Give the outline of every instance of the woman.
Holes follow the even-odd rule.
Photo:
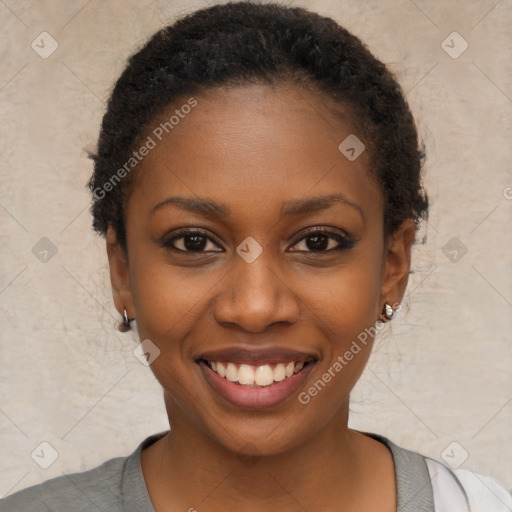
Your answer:
[[[366,365],[378,330],[397,314],[407,285],[416,230],[428,211],[428,198],[420,182],[424,155],[408,105],[394,77],[357,38],[331,20],[302,9],[240,2],[200,10],[159,31],[131,60],[114,87],[103,121],[91,180],[93,227],[106,238],[114,300],[126,331],[135,318],[141,342],[140,353],[162,386],[171,430],[147,437],[129,457],[112,459],[89,471],[60,477],[16,493],[1,502],[0,511],[22,510],[245,511],[498,511],[512,510],[512,495],[491,478],[448,466],[400,447],[383,436],[348,429],[349,397]]]

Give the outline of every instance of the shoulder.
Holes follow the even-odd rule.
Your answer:
[[[512,508],[512,491],[507,489],[499,482],[493,478],[470,470],[461,468],[453,469],[447,465],[428,457],[424,457],[430,476],[437,510],[441,512],[452,510],[454,506],[465,504],[469,512],[510,512]]]
[[[0,512],[54,512],[58,511],[75,512],[89,512],[93,510],[108,510],[113,512],[122,511],[122,483],[124,470],[128,457],[120,457],[111,459],[96,467],[87,471],[65,475],[48,480],[40,484],[29,487],[0,500]]]
[[[454,469],[447,464],[399,446],[381,434],[364,433],[386,444],[392,452],[395,465],[399,505],[402,504],[404,510],[409,510],[409,504],[414,503],[413,510],[444,512],[512,512],[512,491],[507,489],[495,479],[467,469],[458,468]]]

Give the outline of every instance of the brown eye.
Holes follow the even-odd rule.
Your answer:
[[[353,247],[357,241],[343,234],[329,230],[316,228],[310,231],[291,247],[295,247],[303,243],[303,249],[295,249],[291,252],[317,253],[322,254],[349,249]],[[179,252],[200,254],[203,253],[220,252],[224,251],[221,249],[214,249],[220,245],[209,235],[203,231],[188,229],[180,232],[171,237],[168,237],[161,241],[160,246]]]
[[[195,230],[185,230],[170,238],[164,239],[161,243],[162,246],[177,251],[195,253],[218,252],[223,252],[216,250],[212,250],[216,245],[212,238],[201,231]],[[210,248],[207,247],[210,242]]]
[[[302,237],[299,241],[295,243],[293,247],[299,245],[299,243],[304,242],[305,249],[299,249],[292,252],[306,252],[329,253],[335,251],[350,249],[355,245],[356,241],[346,236],[336,232],[317,228],[317,229],[310,231],[307,235]]]

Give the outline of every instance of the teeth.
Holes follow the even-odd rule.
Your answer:
[[[244,364],[242,364],[239,369],[238,374],[238,383],[246,385],[253,385],[255,381],[255,373],[251,366]]]
[[[280,363],[278,364],[277,364],[273,372],[274,376],[273,375],[274,381],[278,382],[284,380],[286,377],[284,364]]]
[[[273,365],[262,365],[257,367],[246,364],[225,363],[213,361],[208,361],[208,365],[220,376],[232,382],[237,382],[242,385],[253,386],[268,386],[276,382],[280,382],[288,378],[301,371],[304,366],[304,362],[298,362],[280,363]]]
[[[237,382],[238,380],[238,370],[236,366],[232,363],[228,363],[226,373],[226,379],[232,382]]]
[[[297,373],[303,368],[304,364],[303,362],[298,362],[297,364],[296,362],[294,369],[294,373]]]
[[[273,371],[269,365],[258,366],[254,374],[254,380],[257,385],[262,386],[267,386],[273,383]]]
[[[226,369],[223,363],[218,362],[216,363],[210,363],[212,366],[212,364],[216,364],[216,369],[212,367],[221,377],[225,377],[226,375]]]

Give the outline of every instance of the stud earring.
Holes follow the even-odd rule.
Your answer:
[[[394,316],[395,312],[392,307],[392,306],[387,303],[385,303],[384,306],[384,315],[387,321],[391,320]]]
[[[122,323],[119,324],[118,329],[121,332],[126,332],[130,330],[131,329],[130,322],[135,319],[134,318],[130,319],[125,308],[123,308],[123,318]]]

